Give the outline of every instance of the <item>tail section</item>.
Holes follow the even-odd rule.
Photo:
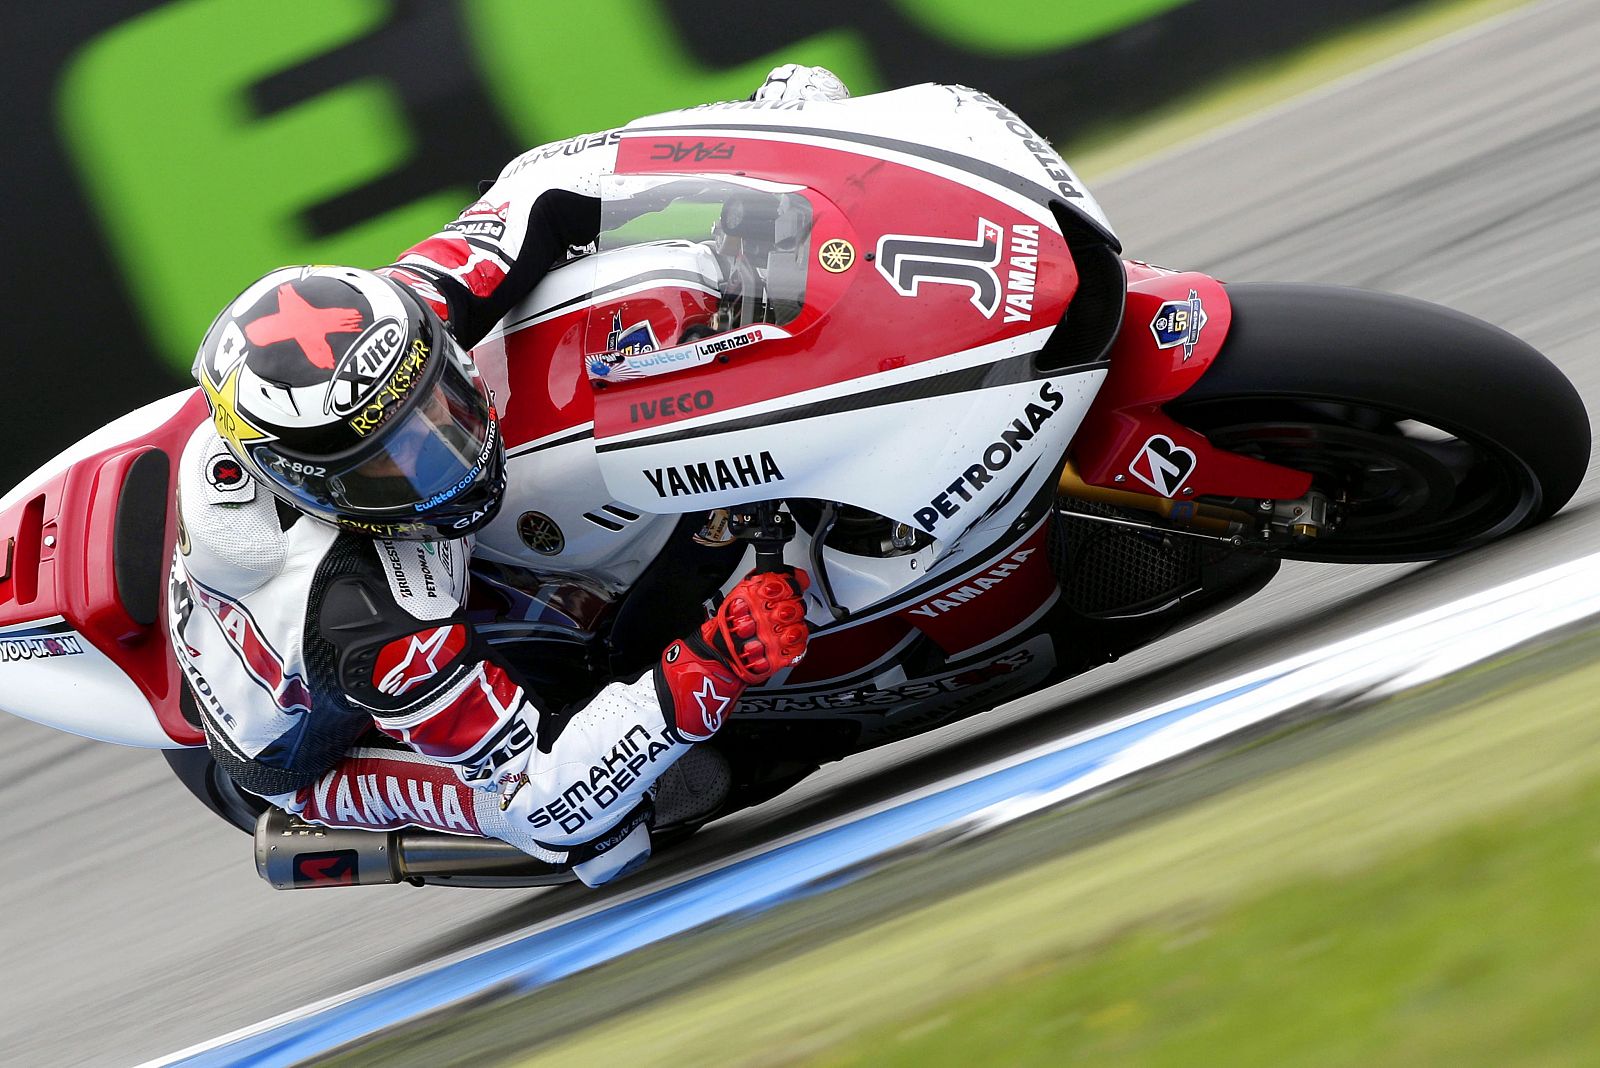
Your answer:
[[[179,699],[182,688],[161,611],[178,527],[175,506],[176,460],[186,440],[206,415],[205,401],[196,390],[147,405],[77,443],[0,500],[0,709],[79,735],[130,745],[165,748],[204,744],[199,728],[183,715]]]

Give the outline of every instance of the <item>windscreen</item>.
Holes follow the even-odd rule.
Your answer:
[[[812,224],[812,206],[798,187],[756,181],[681,175],[613,176],[604,182],[601,235],[597,246],[602,253],[648,242],[671,241],[698,243],[714,254],[720,275],[717,312],[710,329],[715,334],[759,323],[781,326],[797,317],[804,303]],[[628,339],[619,337],[616,351],[625,349]]]

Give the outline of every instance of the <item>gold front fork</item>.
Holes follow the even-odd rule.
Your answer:
[[[1058,486],[1061,495],[1073,498],[1152,513],[1159,516],[1174,526],[1221,535],[1235,535],[1250,529],[1251,517],[1241,511],[1192,502],[1177,502],[1163,497],[1090,485],[1083,480],[1069,459],[1063,470]]]

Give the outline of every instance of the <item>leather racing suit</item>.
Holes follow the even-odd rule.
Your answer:
[[[340,530],[297,513],[241,471],[208,421],[192,436],[179,463],[180,536],[169,599],[169,626],[215,760],[240,786],[314,823],[379,830],[408,826],[499,838],[596,886],[631,869],[648,856],[652,787],[672,764],[718,728],[749,677],[705,647],[713,631],[671,644],[656,669],[631,682],[612,682],[580,709],[543,708],[476,633],[464,613],[472,541],[389,541]],[[417,292],[468,350],[570,250],[593,242],[600,224],[599,180],[615,162],[617,133],[609,131],[540,146],[516,158],[461,215],[380,271]],[[790,66],[776,69],[756,98],[778,100],[797,94],[848,95],[826,71]]]

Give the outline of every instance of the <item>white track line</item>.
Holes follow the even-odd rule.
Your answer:
[[[1305,654],[1300,655],[951,777],[820,827],[708,865],[698,871],[573,916],[565,916],[234,1032],[149,1063],[160,1064],[211,1054],[227,1060],[226,1047],[392,987],[400,986],[500,947],[601,912],[628,908],[641,896],[678,888],[692,895],[695,884],[723,870],[744,865],[789,844],[803,842],[982,781],[1037,766],[1113,734],[1162,717],[1171,719],[1123,746],[1097,765],[1031,792],[1014,793],[911,836],[885,837],[875,845],[878,857],[923,841],[988,832],[1302,707],[1384,696],[1434,679],[1548,633],[1600,615],[1600,553],[1540,571]],[[818,864],[806,877],[813,883],[871,863],[871,857],[853,856],[828,869]],[[743,916],[751,906],[723,895],[708,895]],[[435,1011],[470,998],[475,991],[454,991]]]

